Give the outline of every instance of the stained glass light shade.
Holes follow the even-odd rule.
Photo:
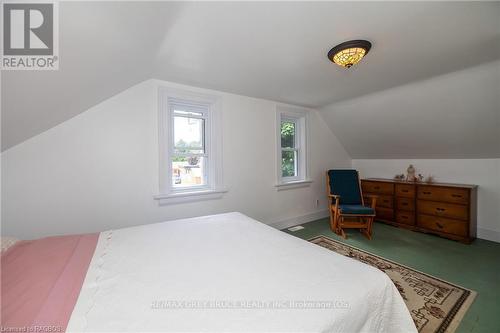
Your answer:
[[[367,41],[363,40],[353,40],[338,45],[330,50],[328,54],[328,58],[333,62],[342,67],[349,68],[361,61],[362,58],[367,54],[371,47],[371,43]]]

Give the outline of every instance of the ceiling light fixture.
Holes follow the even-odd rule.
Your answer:
[[[351,40],[340,44],[331,49],[328,53],[328,59],[340,66],[347,68],[349,68],[361,61],[361,60],[369,51],[371,47],[371,42],[364,40]]]

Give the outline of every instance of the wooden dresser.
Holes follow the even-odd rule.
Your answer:
[[[477,185],[438,183],[413,183],[384,179],[369,178],[361,181],[364,196],[370,194],[377,195],[376,220],[400,227],[422,232],[431,233],[466,243],[470,243],[476,236],[476,227]],[[370,202],[366,197],[364,202]]]

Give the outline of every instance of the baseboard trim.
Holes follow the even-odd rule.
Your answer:
[[[477,238],[478,238],[491,241],[500,243],[500,232],[483,228],[478,228],[477,231]]]
[[[324,218],[329,216],[329,213],[327,209],[314,212],[299,216],[282,219],[268,223],[271,226],[277,229],[283,229],[291,227],[297,225],[305,223]]]

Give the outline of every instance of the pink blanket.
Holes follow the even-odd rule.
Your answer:
[[[65,330],[78,297],[98,240],[98,234],[52,237],[29,241],[20,241],[6,251],[1,257],[1,331],[29,331],[61,332]]]

